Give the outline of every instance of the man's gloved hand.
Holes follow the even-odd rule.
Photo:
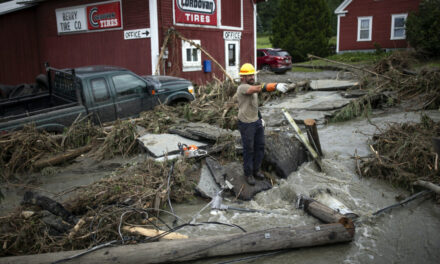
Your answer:
[[[263,92],[271,92],[276,90],[281,92],[283,93],[287,92],[288,88],[286,83],[263,83],[261,86]]]
[[[262,125],[264,129],[265,127],[265,123],[264,119],[261,119]]]
[[[281,92],[282,93],[286,93],[288,89],[287,84],[285,83],[277,83],[276,88],[276,90]]]

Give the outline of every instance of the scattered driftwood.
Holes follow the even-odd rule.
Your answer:
[[[351,232],[338,223],[313,226],[307,226],[292,228],[287,227],[273,228],[254,232],[208,237],[201,237],[189,239],[158,242],[114,247],[108,248],[102,251],[95,251],[82,255],[79,259],[81,263],[160,263],[181,262],[211,257],[285,249],[318,246],[353,241],[353,236]],[[83,251],[66,251],[37,255],[32,255],[2,258],[2,263],[50,263],[69,258],[75,255],[83,253]]]
[[[425,181],[421,180],[417,180],[417,181],[413,183],[413,185],[420,186],[435,192],[435,193],[440,194],[440,186],[437,185],[430,182]]]
[[[91,150],[93,146],[92,144],[81,147],[74,150],[68,151],[64,153],[55,156],[47,159],[41,160],[36,161],[33,165],[34,170],[35,169],[40,169],[49,166],[53,166],[67,161],[77,157],[78,156]]]
[[[161,230],[142,228],[144,227],[124,226],[122,229],[131,233],[139,234],[148,237],[155,237],[167,232]],[[189,237],[175,232],[171,232],[159,238],[162,239],[167,240],[186,239]]]
[[[349,68],[353,68],[359,70],[367,72],[376,76],[379,76],[383,78],[387,79],[391,81],[394,81],[391,77],[384,75],[378,73],[367,69],[365,68],[360,67],[344,63],[328,59],[317,56],[310,54],[308,54],[308,58],[318,59],[321,60],[333,63],[342,65]]]

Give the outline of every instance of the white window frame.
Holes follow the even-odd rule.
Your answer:
[[[396,29],[395,26],[395,19],[397,18],[401,18],[403,17],[405,22],[406,22],[407,16],[407,14],[394,14],[392,15],[391,24],[391,34],[390,38],[391,40],[395,40],[406,39],[406,29],[405,24],[403,28],[404,30],[404,35],[401,37],[397,37],[393,34],[395,33],[394,30]]]
[[[367,16],[369,17],[358,17],[357,37],[357,41],[371,41],[372,39],[372,29],[373,17],[371,16]],[[361,22],[364,20],[368,20],[369,22],[369,34],[368,39],[362,39],[360,38],[361,32]]]
[[[189,42],[182,40],[182,71],[186,72],[191,71],[201,71],[202,69],[201,50],[190,44]],[[197,51],[197,60],[195,61],[187,61],[187,50],[189,49],[193,50],[196,49]],[[199,45],[201,45],[201,41],[199,40],[190,40],[193,42]]]

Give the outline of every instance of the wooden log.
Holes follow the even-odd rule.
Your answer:
[[[153,229],[149,229],[141,227],[128,226],[124,226],[122,229],[131,233],[134,233],[149,237],[154,237],[162,234],[166,232],[165,231]],[[165,235],[160,238],[160,239],[171,240],[182,239],[186,239],[189,237],[188,236],[180,234],[176,232],[172,232],[170,233]]]
[[[40,169],[49,166],[53,166],[72,159],[75,158],[80,155],[91,150],[92,149],[92,145],[90,144],[83,147],[78,148],[74,150],[63,153],[47,159],[43,160],[39,160],[34,163],[33,164],[33,168],[36,169]]]
[[[335,210],[313,199],[306,197],[301,197],[302,201],[300,202],[304,210],[308,213],[317,218],[325,223],[339,223],[343,225],[353,236],[354,234],[355,228],[352,220],[348,218],[344,215]]]
[[[440,186],[437,185],[430,182],[425,181],[421,180],[418,180],[412,184],[415,185],[420,186],[433,191],[438,194],[440,194]]]
[[[307,134],[309,140],[315,148],[318,154],[318,155],[322,157],[323,155],[320,142],[318,133],[317,128],[316,121],[313,119],[306,119],[305,118],[304,123],[308,132]]]
[[[201,237],[189,239],[137,244],[113,247],[108,248],[91,252],[82,256],[74,262],[79,263],[158,263],[180,262],[211,257],[284,249],[318,246],[352,241],[353,235],[342,225],[338,223],[313,226],[306,226],[293,228],[285,227],[273,228],[254,232],[207,237]],[[85,252],[81,250],[73,251],[50,253],[35,255],[20,256],[0,258],[1,263],[12,263],[16,264],[23,263],[50,263],[64,259]]]

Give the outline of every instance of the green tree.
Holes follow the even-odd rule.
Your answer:
[[[278,12],[272,23],[272,36],[270,39],[273,46],[285,49],[292,55],[294,61],[305,61],[308,53],[320,56],[326,56],[329,52],[328,45],[328,41],[331,35],[330,20],[330,13],[327,4],[325,0],[281,0]]]
[[[412,47],[418,51],[428,56],[440,56],[440,0],[423,0],[421,3],[417,12],[410,13],[406,22],[406,31],[407,39]]]
[[[269,0],[271,1],[261,2],[257,4],[257,28],[258,33],[271,33],[272,29],[272,23],[273,19],[277,16],[278,11],[278,7],[280,0]],[[259,28],[258,26],[259,24],[260,26]]]

